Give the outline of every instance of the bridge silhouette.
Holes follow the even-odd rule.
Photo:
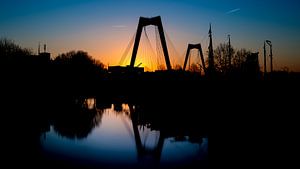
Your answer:
[[[166,65],[168,70],[171,70],[172,68],[170,61],[169,55],[168,51],[163,27],[162,23],[161,18],[162,17],[158,16],[153,18],[148,18],[140,17],[136,35],[134,46],[131,59],[130,66],[132,69],[134,66],[138,49],[142,31],[142,28],[149,25],[154,25],[158,27],[160,39],[164,54]]]
[[[133,39],[130,42],[121,58],[119,66],[109,66],[107,71],[116,73],[121,72],[143,72],[144,70],[143,68],[139,67],[142,63],[141,63],[136,66],[135,65],[140,44],[143,28],[147,39],[150,42],[147,35],[145,27],[151,25],[155,26],[156,30],[157,30],[156,35],[156,39],[160,43],[162,50],[162,52],[157,51],[157,56],[159,54],[158,53],[162,53],[164,57],[164,62],[167,71],[172,71],[174,67],[175,66],[172,66],[167,43],[166,38],[166,33],[163,27],[162,21],[160,16],[155,16],[157,17],[148,18],[144,17],[140,17],[139,20],[136,32]],[[198,49],[200,53],[201,59],[201,64],[203,68],[205,73],[206,73],[205,62],[201,46],[201,44],[189,44],[188,47],[184,64],[182,65],[180,62],[180,66],[184,70],[186,69],[186,65],[190,54],[190,50],[194,49]],[[131,57],[130,62],[130,64],[126,66],[121,66],[121,65],[124,61],[124,60],[133,44]],[[156,46],[157,50],[160,47]],[[213,55],[209,56],[213,58]],[[172,45],[172,42],[169,43]],[[214,66],[210,66],[208,67],[212,67]],[[211,42],[212,44],[212,39]],[[214,59],[209,59],[212,60]]]
[[[196,49],[198,50],[198,54],[200,54],[202,65],[203,68],[205,73],[206,73],[206,70],[204,58],[202,48],[200,43],[198,44],[189,44],[188,46],[186,55],[184,63],[183,70],[185,70],[187,65],[188,60],[190,60],[190,52],[192,49]]]

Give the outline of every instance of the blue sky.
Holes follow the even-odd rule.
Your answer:
[[[300,71],[300,54],[299,50],[300,44],[300,1],[292,0],[278,1],[280,0],[244,0],[242,1],[232,0],[130,0],[45,0],[41,1],[35,0],[2,0],[0,3],[0,37],[5,37],[13,40],[24,47],[32,48],[35,52],[38,42],[47,43],[50,52],[54,55],[71,50],[78,49],[85,50],[98,59],[106,63],[114,64],[115,60],[120,56],[135,32],[139,17],[142,16],[148,17],[160,15],[163,20],[163,24],[167,32],[179,53],[184,53],[187,43],[202,43],[203,48],[207,46],[207,35],[209,22],[213,24],[214,42],[215,45],[226,41],[227,34],[231,34],[233,46],[237,48],[244,48],[262,53],[263,40],[267,39],[272,40],[274,47],[274,60],[275,68],[279,69],[284,66],[288,66],[291,70]]]

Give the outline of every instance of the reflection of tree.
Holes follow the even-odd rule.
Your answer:
[[[67,104],[62,109],[61,107],[58,114],[57,112],[53,120],[53,122],[54,130],[61,135],[72,139],[77,138],[79,139],[87,137],[90,132],[91,132],[93,128],[99,125],[101,121],[103,112],[96,109],[89,109],[88,107],[84,106],[86,102],[82,101],[78,101],[76,102]]]

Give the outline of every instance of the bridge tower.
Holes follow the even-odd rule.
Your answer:
[[[140,17],[139,19],[139,23],[137,29],[134,45],[131,59],[130,66],[132,68],[133,68],[135,63],[136,57],[137,54],[140,41],[143,28],[144,27],[149,25],[153,25],[158,27],[160,39],[161,39],[161,43],[163,50],[166,64],[167,70],[172,70],[172,69],[169,57],[166,41],[162,24],[161,17],[159,16],[151,18]]]
[[[198,44],[188,44],[187,52],[186,55],[184,63],[183,70],[187,69],[186,68],[187,62],[189,58],[190,52],[190,50],[194,49],[198,49],[199,53],[200,53],[201,61],[203,63],[201,63],[203,67],[205,74],[206,72],[206,70],[204,58],[202,48],[200,43]]]

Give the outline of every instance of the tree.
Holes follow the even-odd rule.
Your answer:
[[[174,70],[182,70],[183,69],[181,65],[177,64],[174,66]]]
[[[166,66],[162,64],[161,64],[157,66],[157,70],[162,71],[162,70],[166,70]]]
[[[53,63],[55,67],[56,75],[56,76],[61,78],[63,81],[67,81],[79,83],[83,83],[87,81],[95,80],[97,79],[104,74],[104,64],[99,61],[97,61],[90,56],[87,52],[81,51],[72,51],[58,55],[54,60]]]
[[[11,40],[9,40],[5,38],[1,38],[0,41],[0,54],[1,58],[0,58],[3,62],[3,60],[8,61],[15,62],[20,60],[21,59],[27,59],[24,57],[32,55],[32,51],[28,49],[24,48],[22,48],[18,45],[16,44]]]
[[[54,62],[56,64],[64,65],[68,65],[74,68],[79,69],[82,71],[93,70],[96,68],[97,69],[104,70],[105,68],[104,64],[98,60],[92,59],[94,58],[87,53],[88,52],[82,51],[71,51],[66,53],[58,55],[55,59]]]
[[[87,52],[81,51],[71,51],[66,53],[58,55],[55,59],[54,62],[60,63],[62,64],[66,64],[83,65],[92,65],[96,62],[95,61],[91,56],[89,56]]]
[[[224,43],[222,43],[214,50],[215,62],[215,66],[218,72],[220,72],[224,74],[231,72],[239,72],[243,71],[242,68],[242,67],[245,63],[247,61],[247,57],[251,54],[251,51],[248,50],[243,48],[238,50],[233,49],[232,45],[229,53],[229,48],[228,44]],[[232,54],[231,55],[231,64],[229,64],[229,54]]]
[[[194,72],[201,72],[201,68],[200,64],[192,63],[189,68],[189,71]]]
[[[243,48],[239,50],[236,53],[236,55],[234,55],[233,60],[233,64],[232,64],[234,69],[238,69],[240,70],[242,66],[246,61],[247,60],[247,56],[251,54],[251,51],[247,50]]]
[[[33,74],[37,74],[41,72],[40,70],[38,71],[34,71],[36,67],[35,66],[34,61],[32,55],[32,51],[28,49],[24,48],[21,47],[11,40],[9,40],[5,38],[1,38],[0,41],[0,64],[1,72],[3,71],[7,76],[8,77],[13,77],[17,79],[26,78],[33,75]]]
[[[102,70],[106,69],[105,68],[105,66],[101,61],[97,60],[94,60],[94,65],[96,65],[96,67],[100,68]]]
[[[229,65],[230,65],[229,62],[231,62],[232,64],[233,56],[235,55],[235,51],[232,47],[231,45],[230,50],[228,44],[224,43],[220,43],[214,51],[215,62],[215,66],[218,72],[224,73],[228,72],[230,68]],[[229,54],[231,54],[231,60],[229,61]]]

